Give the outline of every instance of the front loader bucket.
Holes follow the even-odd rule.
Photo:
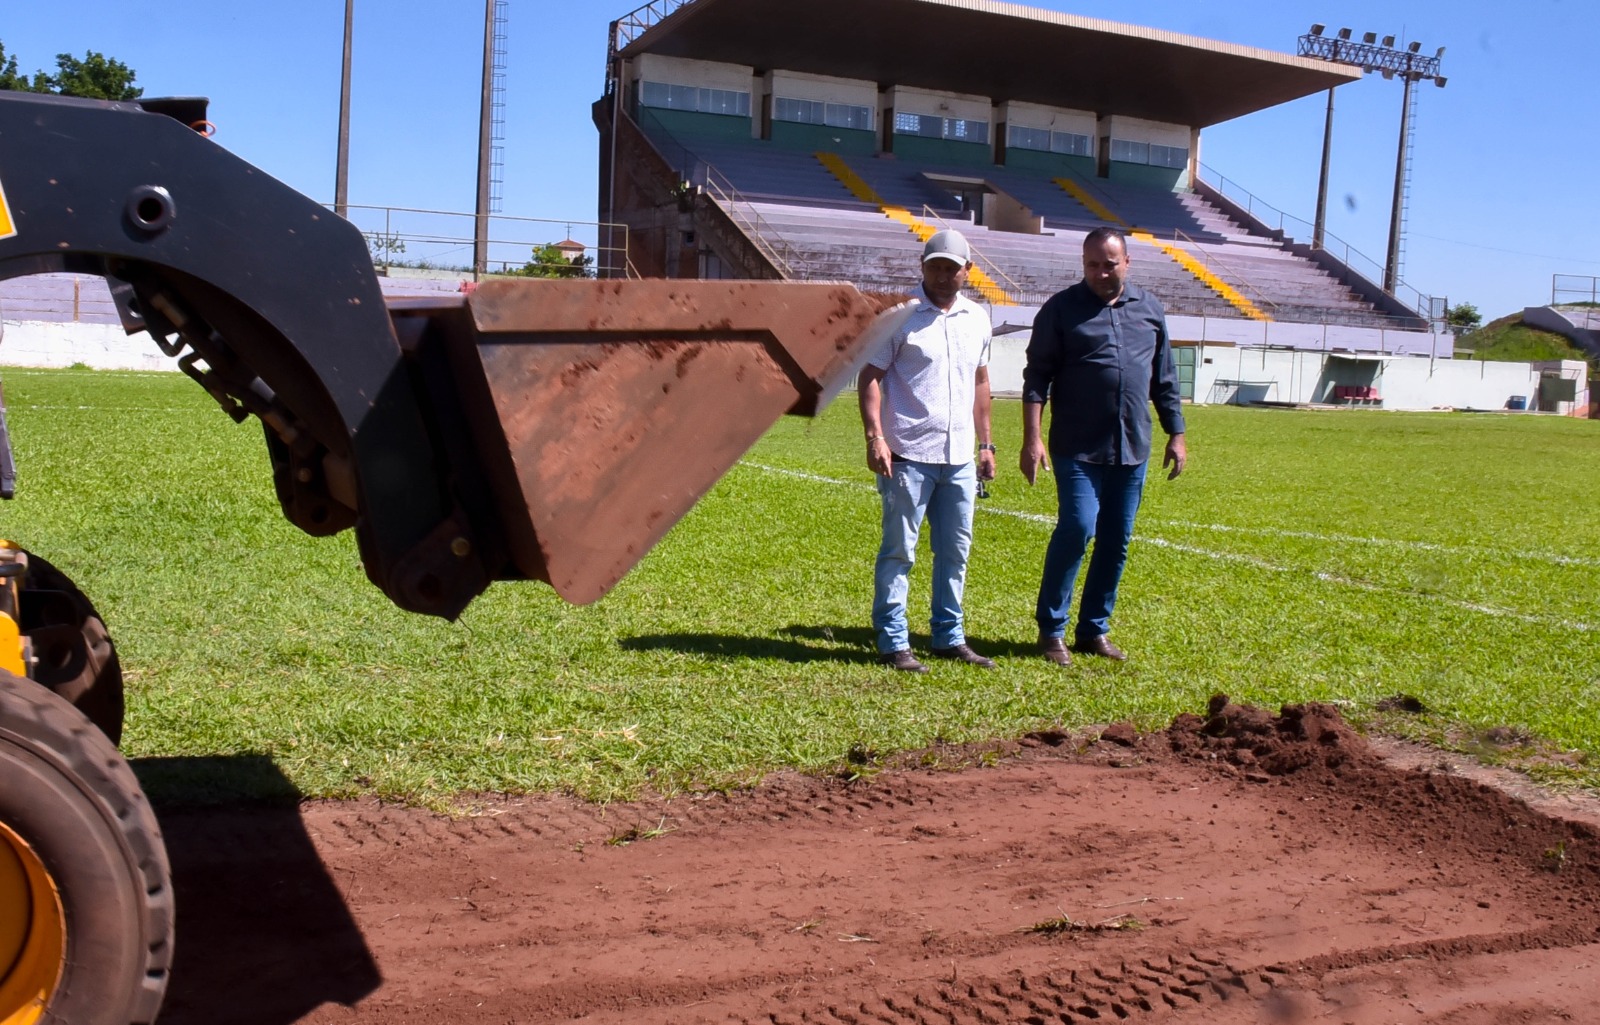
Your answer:
[[[668,280],[494,280],[480,285],[467,299],[461,317],[412,305],[448,335],[449,359],[503,530],[506,549],[520,574],[549,582],[569,602],[588,603],[604,595],[785,412],[814,414],[852,378],[868,350],[903,314],[879,314],[890,301],[862,295],[850,284]],[[404,303],[393,303],[398,325],[405,314]]]

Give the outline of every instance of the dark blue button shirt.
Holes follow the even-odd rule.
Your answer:
[[[1150,404],[1153,400],[1164,431],[1170,435],[1185,432],[1179,388],[1163,309],[1158,300],[1134,284],[1126,283],[1122,295],[1108,306],[1082,281],[1051,297],[1035,316],[1023,374],[1023,401],[1042,404],[1051,399],[1048,448],[1053,459],[1131,466],[1149,460],[1151,441]]]

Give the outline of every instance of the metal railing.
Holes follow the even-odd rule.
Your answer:
[[[795,247],[776,229],[767,222],[753,204],[744,198],[726,177],[708,162],[700,161],[698,165],[701,169],[699,185],[705,193],[713,198],[740,230],[785,279],[804,279],[808,272],[803,258]]]
[[[786,279],[806,279],[810,274],[802,253],[761,215],[752,202],[745,198],[721,171],[672,136],[648,108],[641,108],[634,121],[638,137],[649,146],[670,166],[676,169],[681,182],[700,189],[714,200],[761,254]],[[647,123],[658,129],[653,134],[644,130]],[[671,142],[670,147],[663,147],[663,139]]]
[[[346,216],[365,236],[375,266],[385,273],[398,268],[459,274],[471,278],[477,218],[474,213],[398,207],[349,205]],[[576,241],[583,245],[583,256],[589,259],[580,276],[594,276],[595,266],[621,266],[629,278],[639,277],[628,256],[628,225],[593,221],[490,215],[488,227],[488,258],[485,264],[486,273],[510,273],[537,261],[539,251],[563,241]]]
[[[1199,167],[1199,179],[1239,206],[1268,229],[1281,232],[1287,242],[1298,242],[1309,246],[1314,236],[1314,227],[1311,223],[1283,212],[1202,163]],[[1376,291],[1383,292],[1381,284],[1385,276],[1383,266],[1325,230],[1321,248],[1367,281]],[[1425,319],[1436,322],[1445,317],[1443,299],[1422,292],[1402,281],[1397,281],[1393,290],[1387,293]]]
[[[1177,228],[1172,228],[1173,241],[1184,243],[1193,256],[1197,252],[1202,265],[1240,294],[1249,293],[1246,297],[1254,305],[1265,310],[1271,315],[1276,316],[1278,304],[1252,283],[1246,276],[1234,269],[1190,235]]]
[[[1552,305],[1600,304],[1600,277],[1581,275],[1552,274]]]

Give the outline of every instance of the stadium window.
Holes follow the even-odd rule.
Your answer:
[[[745,117],[750,116],[750,94],[746,92],[704,88],[646,81],[641,83],[640,102],[646,106],[686,111]]]
[[[774,101],[773,118],[779,121],[813,124],[822,124],[824,116],[823,104],[814,101],[781,97],[777,97]]]
[[[898,134],[957,141],[987,143],[989,123],[983,120],[947,118],[937,116],[895,112],[894,131]]]
[[[1007,131],[1008,135],[1007,142],[1008,147],[1028,150],[1049,151],[1051,144],[1051,131],[1044,129],[1037,129],[1013,124],[1008,126]]]
[[[1087,156],[1092,156],[1092,141],[1089,136],[1080,134],[1063,132],[1051,132],[1049,149],[1053,152],[1070,155]]]
[[[1182,169],[1188,165],[1188,150],[1184,147],[1172,147],[1150,144],[1149,163],[1154,166]]]
[[[1125,140],[1112,139],[1110,156],[1111,160],[1127,163],[1142,164],[1150,164],[1150,144],[1143,142],[1133,142]]]
[[[775,97],[773,116],[775,120],[843,128],[871,130],[870,108],[864,106],[797,99],[782,97]]]
[[[894,123],[894,130],[896,134],[912,135],[925,137],[938,138],[942,136],[942,118],[935,116],[896,112]]]
[[[943,138],[971,142],[985,143],[989,141],[989,125],[986,120],[964,119],[943,119]]]
[[[833,103],[827,103],[824,116],[824,124],[833,127],[868,130],[872,129],[871,110],[868,106]]]

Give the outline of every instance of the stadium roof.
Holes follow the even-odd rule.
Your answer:
[[[680,8],[633,38],[620,52],[626,57],[649,53],[903,85],[1147,119],[1202,128],[1361,78],[1361,70],[1323,61],[1153,29],[987,0],[688,0]]]

